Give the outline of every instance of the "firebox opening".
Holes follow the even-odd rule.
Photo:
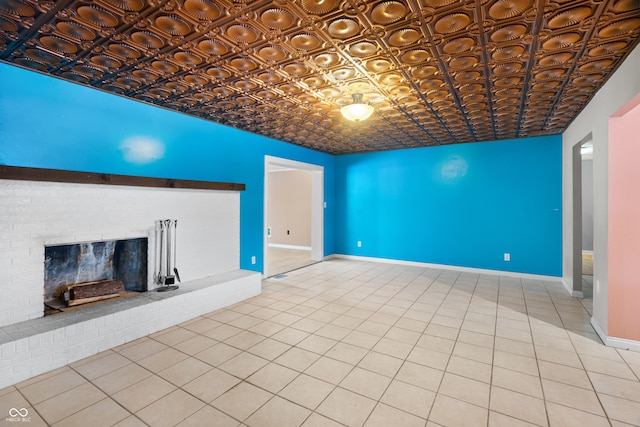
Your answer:
[[[148,238],[134,238],[130,239],[78,243],[45,247],[45,270],[44,287],[45,315],[51,314],[89,303],[94,303],[112,298],[128,296],[148,290],[147,266],[148,262]],[[79,295],[74,301],[74,291]]]

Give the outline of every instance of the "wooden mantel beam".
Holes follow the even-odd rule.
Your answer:
[[[128,186],[164,188],[193,189],[231,191],[245,191],[245,184],[221,182],[145,177],[99,173],[23,167],[0,165],[0,179],[13,180],[38,181],[85,184],[94,184]]]

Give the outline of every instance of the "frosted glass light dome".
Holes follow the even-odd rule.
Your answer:
[[[365,120],[370,117],[374,110],[373,106],[370,105],[363,102],[363,94],[352,94],[353,103],[343,106],[340,110],[343,116],[347,119],[353,121],[360,121]]]

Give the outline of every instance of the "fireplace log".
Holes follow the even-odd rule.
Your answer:
[[[119,280],[101,280],[103,281],[98,281],[79,283],[66,286],[62,293],[63,298],[69,306],[96,301],[102,299],[117,297],[120,293],[125,292],[125,288],[123,282]]]

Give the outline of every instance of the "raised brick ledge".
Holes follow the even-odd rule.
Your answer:
[[[121,300],[110,301],[81,310],[67,312],[0,327],[0,389],[139,338],[255,296],[261,293],[261,274],[245,270],[236,270],[183,283],[178,290],[166,292],[152,291]]]

